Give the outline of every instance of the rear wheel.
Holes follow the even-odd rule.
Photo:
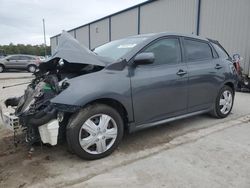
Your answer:
[[[114,109],[106,105],[100,104],[96,104],[88,107],[82,110],[74,117],[70,123],[67,128],[67,140],[70,148],[73,152],[79,156],[84,159],[92,160],[102,158],[112,153],[117,147],[121,140],[123,136],[124,129],[124,125],[123,120],[119,113]]]
[[[223,118],[227,117],[230,113],[232,109],[234,101],[234,93],[231,87],[225,85],[220,91],[217,96],[214,109],[212,113],[212,115],[218,118]]]
[[[4,71],[4,66],[2,65],[0,65],[0,73]]]
[[[34,73],[36,71],[37,67],[34,65],[29,65],[28,67],[28,71],[32,73]]]

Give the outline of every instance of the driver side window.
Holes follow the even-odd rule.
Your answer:
[[[181,60],[181,50],[179,42],[180,41],[176,38],[168,38],[164,39],[161,39],[155,42],[149,46],[143,51],[146,52],[150,52],[154,53],[155,57],[155,61],[154,61],[153,65],[166,64],[175,64],[180,62]]]

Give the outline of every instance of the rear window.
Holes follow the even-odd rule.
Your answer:
[[[189,39],[185,39],[185,50],[188,62],[189,61],[194,61],[203,60],[212,59],[213,57],[211,48],[208,43],[200,41],[193,40]]]

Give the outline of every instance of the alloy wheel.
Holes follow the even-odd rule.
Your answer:
[[[227,114],[229,113],[232,107],[233,101],[233,97],[232,93],[228,90],[225,90],[221,95],[219,103],[220,107],[220,111],[221,113],[226,115]]]
[[[35,73],[36,67],[34,66],[30,66],[29,68],[29,72],[33,73],[34,71]]]

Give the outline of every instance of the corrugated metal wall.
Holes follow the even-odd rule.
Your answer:
[[[185,33],[195,33],[195,0],[162,0],[149,4],[143,5],[140,10],[141,14],[140,29],[141,33],[159,32],[166,31],[171,31]]]
[[[90,47],[91,49],[108,42],[109,40],[109,20],[108,18],[94,23],[92,24],[90,24]]]
[[[134,35],[138,34],[138,8],[136,8],[131,10],[130,10],[117,15],[111,17],[111,40],[113,40],[121,38],[128,36]]]
[[[54,37],[50,39],[51,51],[52,55],[53,54],[55,49],[57,46],[57,37]]]
[[[195,30],[194,22],[195,14],[195,0],[155,0],[150,3],[141,5],[114,15],[112,15],[106,18],[75,29],[71,30],[70,33],[74,37],[87,47],[94,48],[109,41],[140,33],[158,32],[165,31],[173,31],[185,33],[193,33]],[[53,43],[52,50],[57,46]],[[56,37],[52,37],[51,40],[52,41]],[[90,36],[89,33],[89,26],[90,24]]]
[[[75,30],[76,38],[79,42],[87,47],[89,47],[89,27],[87,26],[83,27],[82,27]]]
[[[139,33],[144,33],[170,31],[184,33],[196,33],[197,17],[198,0],[156,0],[149,3],[142,4],[122,12],[106,17],[105,18],[70,31],[71,35],[74,37],[87,47],[94,48],[111,40],[117,39],[131,35],[135,35]],[[240,53],[244,60],[244,71],[250,73],[249,67],[250,61],[250,0],[201,0],[200,13],[199,34],[206,37],[215,39],[220,41],[223,46],[228,50],[230,54],[236,53]],[[51,47],[53,52],[57,44],[57,37],[51,37]]]
[[[244,70],[248,72],[249,68],[250,52],[250,0],[202,0],[201,3],[200,28],[200,35],[218,40],[226,49],[231,55],[235,53],[240,53],[243,58],[245,63]]]
[[[75,32],[74,30],[67,32],[74,37],[75,37],[74,31]]]

